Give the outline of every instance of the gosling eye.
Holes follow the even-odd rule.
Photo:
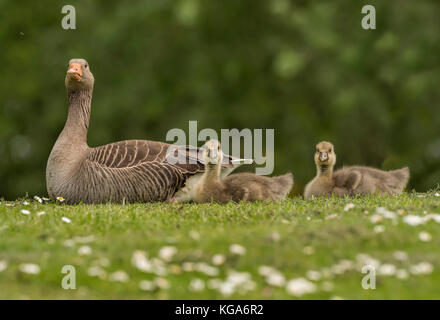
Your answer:
[[[85,64],[85,68],[88,68],[88,64]]]

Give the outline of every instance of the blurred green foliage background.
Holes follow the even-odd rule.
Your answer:
[[[188,120],[199,120],[198,128],[275,128],[275,174],[292,171],[296,177],[295,193],[299,193],[315,173],[313,155],[315,142],[325,139],[334,142],[339,164],[363,164],[391,170],[408,164],[412,172],[410,187],[420,191],[436,187],[440,179],[440,60],[440,2],[405,0],[372,1],[334,0],[330,1],[270,0],[205,0],[61,1],[0,1],[0,197],[11,199],[28,194],[45,195],[45,165],[52,146],[66,121],[67,107],[64,79],[69,58],[87,58],[95,77],[95,86],[88,145],[95,146],[126,139],[139,138],[164,141],[167,131],[172,128],[188,129]],[[377,13],[377,29],[366,31],[361,28],[361,7],[366,4],[375,5]],[[76,6],[77,30],[63,30],[61,8],[68,4]]]

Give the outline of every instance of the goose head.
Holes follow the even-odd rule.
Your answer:
[[[332,143],[326,141],[322,141],[316,145],[316,150],[314,158],[316,165],[320,167],[324,166],[328,166],[332,167],[335,165],[336,161],[336,155],[334,151],[334,147]]]
[[[202,148],[202,158],[204,163],[207,164],[212,164],[214,165],[221,164],[223,155],[222,153],[221,146],[220,142],[216,140],[208,140]]]
[[[88,90],[93,88],[94,80],[93,74],[91,73],[90,68],[88,62],[84,59],[71,59],[69,62],[66,76],[65,81],[66,88],[69,90]]]

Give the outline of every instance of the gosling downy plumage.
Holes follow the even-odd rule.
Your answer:
[[[202,156],[206,166],[205,171],[199,181],[190,190],[191,199],[199,203],[214,202],[221,203],[247,201],[247,202],[258,201],[279,201],[287,197],[293,185],[293,177],[291,173],[276,177],[271,178],[250,173],[239,173],[228,176],[222,179],[220,172],[220,166],[223,156],[220,143],[215,140],[209,140],[202,149]]]
[[[390,171],[385,171],[373,168],[362,166],[347,166],[333,172],[336,161],[336,155],[334,151],[334,146],[329,142],[324,141],[317,144],[314,158],[317,169],[317,175],[312,181],[308,183],[305,189],[304,196],[307,200],[313,197],[328,196],[334,195],[339,197],[348,196],[373,194],[377,193],[382,194],[396,194],[401,193],[407,184],[409,179],[409,169],[406,167],[401,169]]]
[[[47,191],[52,198],[63,197],[67,203],[73,203],[134,202],[163,201],[172,197],[185,183],[189,179],[201,174],[204,170],[204,164],[198,161],[198,152],[197,148],[185,146],[173,148],[168,144],[160,142],[144,140],[130,140],[118,142],[94,148],[90,148],[87,143],[87,133],[89,125],[94,78],[87,61],[83,59],[71,59],[69,64],[65,82],[67,90],[69,109],[66,123],[52,150],[47,163],[46,175]],[[222,166],[222,174],[229,174],[240,162],[233,163],[233,159],[227,156]],[[170,154],[177,152],[178,161],[168,161]]]

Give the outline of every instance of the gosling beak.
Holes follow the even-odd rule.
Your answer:
[[[320,162],[324,162],[328,160],[329,159],[328,154],[327,152],[320,152],[319,155],[319,160]]]
[[[83,74],[82,71],[81,65],[79,64],[71,63],[73,64],[70,64],[67,71],[67,75],[71,78],[76,80],[79,81],[81,80]]]
[[[209,149],[208,151],[208,155],[212,160],[213,158],[213,160],[218,158],[218,153],[216,149]]]

